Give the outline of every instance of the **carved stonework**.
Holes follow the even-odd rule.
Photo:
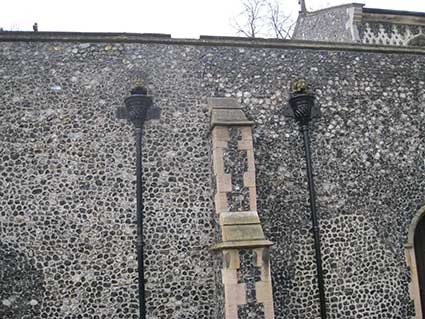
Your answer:
[[[214,182],[216,186],[215,193],[215,203],[216,219],[220,229],[219,241],[211,248],[220,253],[221,260],[218,264],[222,265],[221,278],[222,282],[217,284],[224,290],[224,301],[223,310],[218,312],[224,314],[224,319],[244,319],[248,318],[269,319],[274,318],[269,256],[268,247],[273,244],[265,238],[257,211],[254,154],[252,135],[252,122],[247,119],[236,99],[226,98],[213,98],[208,101],[210,105],[212,134]]]
[[[364,22],[358,24],[358,28],[361,40],[362,43],[369,44],[385,45],[408,46],[423,46],[425,37],[424,33],[425,31],[425,26],[415,25],[402,25],[385,22]]]
[[[414,37],[410,40],[407,43],[408,46],[421,46],[425,47],[425,36],[424,34],[420,34],[420,35]]]

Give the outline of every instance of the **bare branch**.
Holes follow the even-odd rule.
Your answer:
[[[261,32],[263,25],[263,12],[265,5],[265,0],[243,0],[242,5],[243,9],[239,16],[238,20],[235,20],[235,25],[237,33],[242,34],[248,37],[255,38],[259,36]],[[242,24],[237,21],[242,21]]]
[[[285,39],[290,38],[294,25],[293,18],[289,15],[285,15],[282,10],[281,1],[277,0],[242,0],[242,10],[238,17],[234,19],[233,26],[238,34],[248,37],[253,38],[262,36],[267,37],[272,37],[280,39]]]
[[[291,16],[283,14],[279,1],[274,1],[273,3],[269,2],[268,4],[269,18],[270,28],[272,33],[274,34],[275,38],[281,39],[285,39],[290,38],[291,31],[294,26],[293,21],[291,24]]]

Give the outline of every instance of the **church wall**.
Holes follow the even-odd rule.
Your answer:
[[[313,12],[301,13],[299,15],[292,39],[314,41],[339,42],[357,42],[359,36],[354,31],[353,26],[353,22],[355,11],[360,9],[363,5],[355,4],[351,4],[347,5],[342,5]]]
[[[4,278],[0,292],[2,299],[13,304],[2,311],[11,311],[8,318],[23,318],[17,308],[28,307],[28,318],[138,318],[135,195],[135,140],[133,127],[125,121],[117,120],[114,114],[137,80],[147,75],[146,84],[157,105],[162,108],[161,122],[148,122],[144,131],[145,229],[148,312],[151,318],[214,318],[214,293],[212,260],[208,247],[213,244],[212,201],[210,197],[209,128],[207,107],[201,102],[204,95],[201,83],[200,48],[179,46],[99,43],[1,43],[1,176],[1,196],[2,248],[5,255],[12,249],[26,256],[43,275],[44,294],[31,296],[39,304],[30,306],[31,299],[13,299],[23,293],[11,278]],[[31,275],[19,264],[9,263],[7,267],[14,268],[31,282]]]
[[[162,109],[161,120],[149,122],[144,129],[146,284],[149,318],[186,318],[215,319],[221,311],[221,292],[216,289],[214,255],[208,249],[215,241],[210,155],[209,117],[207,98],[220,96],[237,97],[249,119],[255,122],[253,132],[257,179],[257,206],[266,237],[276,244],[270,249],[276,318],[314,318],[318,313],[313,244],[301,136],[294,121],[283,116],[282,109],[288,98],[290,81],[303,76],[314,89],[323,115],[312,126],[312,143],[317,199],[321,221],[322,250],[329,318],[408,318],[414,314],[408,290],[409,272],[405,262],[403,245],[410,220],[424,201],[425,58],[423,53],[360,51],[264,44],[254,45],[244,42],[184,41],[146,40],[135,43],[99,39],[95,42],[62,41],[32,42],[0,42],[0,155],[0,186],[1,268],[12,274],[0,282],[1,315],[15,318],[137,318],[137,266],[135,250],[135,153],[133,127],[113,115],[137,80],[143,78],[157,106]]]

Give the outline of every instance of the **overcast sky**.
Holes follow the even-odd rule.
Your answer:
[[[235,30],[232,26],[232,18],[238,15],[241,10],[241,0],[108,0],[19,0],[2,2],[0,12],[0,26],[7,30],[16,30],[25,31],[32,30],[33,22],[38,22],[40,31],[62,31],[160,33],[170,34],[174,37],[197,38],[201,35],[236,35]],[[425,12],[425,0],[366,0],[360,2],[371,8],[381,8]],[[312,11],[329,6],[350,3],[350,1],[334,0],[306,0],[307,8]],[[298,0],[282,0],[286,11],[296,16],[298,11]]]

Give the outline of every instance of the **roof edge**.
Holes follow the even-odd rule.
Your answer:
[[[172,38],[168,35],[156,34],[114,33],[92,33],[70,32],[37,32],[7,31],[5,32],[0,32],[0,42],[68,42],[85,43],[89,42],[96,43],[145,43],[158,44],[181,45],[203,46],[246,47],[268,48],[295,49],[328,50],[333,51],[358,51],[388,53],[411,54],[425,54],[425,48],[417,47],[406,47],[388,46],[368,45],[356,43],[337,43],[312,41],[290,40],[255,38],[216,36],[202,36],[198,39],[188,39]]]
[[[385,9],[371,8],[364,7],[363,10],[364,13],[377,14],[393,15],[402,16],[407,16],[424,17],[425,19],[425,12],[412,11],[398,10]]]
[[[354,7],[358,7],[362,8],[366,5],[364,3],[360,3],[354,2],[352,3],[350,3],[333,6],[317,10],[313,11],[310,11],[306,12],[306,14],[307,16],[319,14],[337,9]]]

